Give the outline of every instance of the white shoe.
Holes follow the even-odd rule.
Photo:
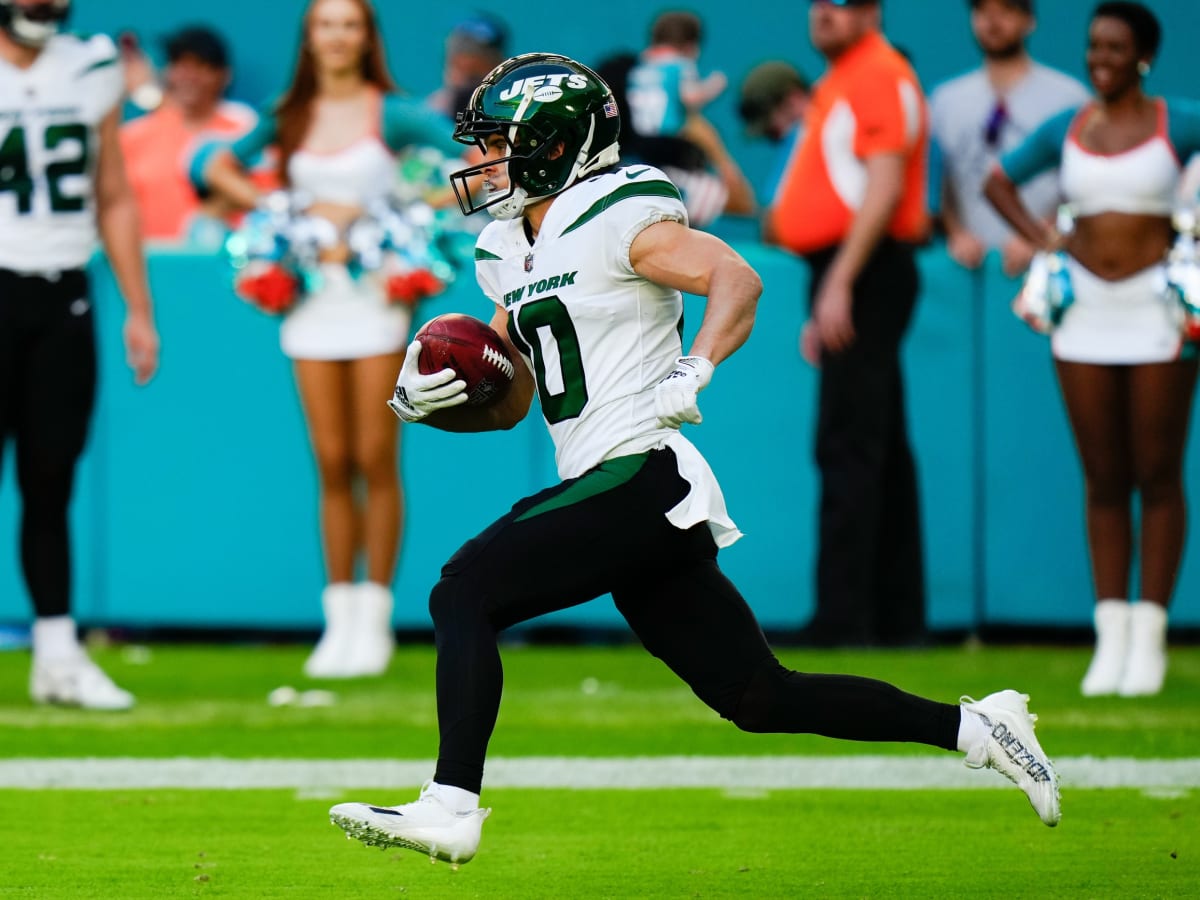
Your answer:
[[[1166,643],[1167,615],[1165,607],[1148,601],[1143,601],[1132,605],[1130,617],[1130,635],[1128,656],[1118,690],[1121,697],[1157,695],[1162,689],[1167,667]]]
[[[1131,604],[1123,600],[1104,600],[1097,603],[1094,610],[1094,620],[1096,639],[1094,654],[1081,685],[1081,693],[1085,696],[1099,696],[1117,693],[1125,668],[1129,648]]]
[[[1013,690],[992,693],[978,702],[964,696],[960,701],[964,709],[979,716],[989,730],[987,738],[968,750],[964,763],[971,768],[992,767],[1020,787],[1043,822],[1052,827],[1058,824],[1061,814],[1058,776],[1049,758],[1045,755],[1034,734],[1035,716],[1029,713],[1027,706],[1028,696]]]
[[[348,582],[329,584],[322,593],[322,605],[325,627],[321,637],[313,651],[304,663],[304,673],[311,678],[339,678],[352,677],[348,671],[351,646],[353,636],[352,627],[353,623],[354,585]]]
[[[344,667],[345,674],[350,677],[365,677],[382,675],[386,671],[394,650],[394,633],[392,623],[394,599],[390,588],[373,582],[365,582],[353,586],[352,617]]]
[[[379,807],[361,803],[342,803],[330,809],[331,822],[344,830],[349,838],[357,839],[368,846],[405,848],[428,854],[432,862],[439,859],[456,865],[470,861],[477,852],[483,822],[491,813],[490,807],[455,813],[436,798],[427,783],[417,801],[394,807]]]
[[[40,659],[35,655],[30,680],[30,695],[33,702],[40,704],[55,704],[93,710],[112,711],[128,710],[136,704],[133,695],[117,686],[81,649],[77,654],[61,658]]]

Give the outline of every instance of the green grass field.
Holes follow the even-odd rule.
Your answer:
[[[27,653],[0,652],[0,779],[0,898],[290,897],[689,898],[730,897],[1180,897],[1200,895],[1200,782],[1112,788],[1075,787],[1064,764],[1064,819],[1056,830],[1043,827],[1017,789],[893,789],[493,787],[483,797],[493,809],[477,859],[457,871],[410,852],[370,850],[346,839],[327,820],[328,805],[348,798],[393,804],[413,799],[436,748],[431,648],[401,647],[386,680],[314,684],[298,675],[307,648],[285,646],[162,646],[97,650],[104,665],[139,697],[139,708],[123,716],[31,707],[26,697]],[[919,746],[850,744],[806,736],[746,735],[713,716],[655,660],[634,647],[511,647],[505,649],[506,693],[491,751],[496,767],[526,757],[588,757],[565,766],[581,773],[596,759],[674,756],[730,757],[729,768],[745,766],[745,757],[843,757],[863,763],[880,754],[899,757],[895,765],[950,756]],[[807,671],[852,672],[884,678],[906,689],[947,701],[1013,686],[1031,693],[1043,745],[1056,760],[1193,760],[1200,755],[1200,647],[1174,648],[1167,688],[1159,698],[1079,698],[1077,686],[1088,656],[1084,647],[1005,647],[857,653],[783,651],[784,662]],[[12,779],[14,761],[86,758],[147,760],[134,768],[149,773],[159,761],[188,756],[204,772],[229,761],[277,760],[267,772],[306,761],[412,761],[421,774],[409,785],[296,783],[285,788],[195,789],[107,783],[66,790]],[[270,707],[267,694],[284,685],[333,689],[337,701],[328,707]],[[992,772],[979,772],[979,788],[1007,784]]]

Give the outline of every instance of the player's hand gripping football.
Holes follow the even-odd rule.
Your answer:
[[[663,427],[678,428],[684,423],[701,424],[702,418],[697,402],[697,394],[709,384],[715,367],[709,360],[699,356],[678,357],[674,368],[655,388],[655,410],[659,425]]]
[[[426,375],[419,373],[418,360],[421,350],[421,341],[414,340],[407,349],[392,398],[387,404],[403,422],[418,422],[436,410],[458,406],[467,402],[468,396],[464,390],[466,384],[451,367]]]

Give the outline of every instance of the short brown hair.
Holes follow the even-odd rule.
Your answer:
[[[702,40],[702,22],[696,14],[685,11],[670,11],[660,14],[651,26],[651,44],[664,44],[677,47],[687,44],[698,43]]]

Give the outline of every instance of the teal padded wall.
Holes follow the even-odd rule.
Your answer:
[[[141,625],[315,628],[323,574],[317,533],[316,476],[289,365],[277,348],[277,323],[233,297],[228,267],[217,257],[156,254],[150,260],[163,340],[162,372],[147,388],[134,388],[119,350],[121,305],[106,270],[98,266],[95,289],[103,343],[100,400],[73,510],[78,616],[87,621]],[[965,273],[935,247],[920,255],[924,291],[905,351],[910,422],[920,475],[930,599],[929,624],[939,628],[969,627],[973,622],[1083,625],[1090,615],[1090,585],[1083,535],[1080,477],[1044,340],[1030,332],[1007,311],[1015,286],[992,261],[982,274]],[[754,332],[744,349],[723,364],[703,398],[704,424],[687,432],[712,462],[745,539],[722,553],[721,562],[769,628],[797,627],[811,615],[818,482],[810,451],[817,376],[796,353],[807,279],[804,265],[781,252],[739,242],[738,248],[762,274],[766,285]],[[531,418],[509,433],[451,435],[418,426],[401,431],[408,525],[396,581],[398,626],[427,627],[426,598],[443,561],[465,540],[522,496],[556,481],[551,448],[539,418]],[[22,621],[28,608],[16,569],[16,494],[8,471],[0,498],[0,621]],[[1200,532],[1192,528],[1173,621],[1200,623]],[[421,311],[424,316],[452,310],[487,316],[489,306],[468,277]],[[609,625],[620,622],[606,600],[558,616],[562,624]],[[704,301],[688,297],[688,332],[697,328]],[[1189,476],[1198,484],[1196,454],[1190,453]]]

